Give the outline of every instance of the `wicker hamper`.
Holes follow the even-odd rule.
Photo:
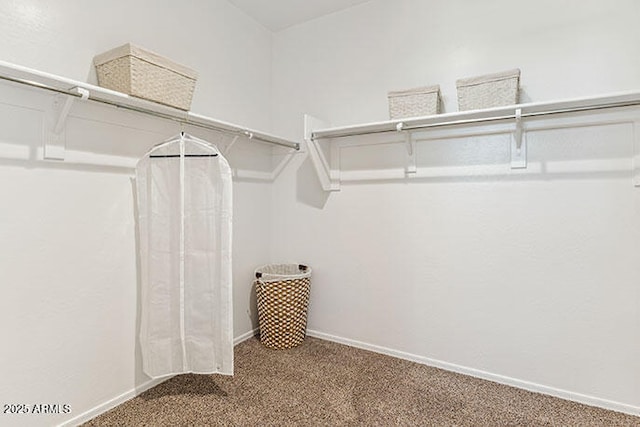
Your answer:
[[[127,44],[94,57],[99,86],[125,93],[137,97],[160,103],[184,110],[189,110],[198,74],[193,70],[154,53],[131,44]]]
[[[293,264],[270,264],[259,268],[255,271],[256,279],[255,285],[256,289],[259,322],[260,338],[262,344],[269,348],[276,349],[284,349],[296,347],[303,342],[306,334],[307,313],[310,289],[311,268],[303,265]]]
[[[412,117],[433,115],[439,113],[440,97],[440,89],[439,85],[416,88],[405,90],[388,92],[389,115],[391,120]]]
[[[513,105],[518,103],[518,94],[520,75],[520,69],[516,69],[507,71],[475,77],[461,79],[456,81],[458,100],[458,105],[459,111],[481,109],[509,105]]]

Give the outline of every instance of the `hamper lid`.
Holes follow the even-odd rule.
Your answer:
[[[513,78],[520,78],[520,69],[514,69],[510,70],[467,78],[460,79],[456,81],[456,87],[476,85],[496,81],[503,80]]]
[[[440,91],[440,85],[433,85],[431,86],[426,86],[408,89],[397,91],[392,91],[388,92],[388,97],[405,96],[419,94],[425,94],[432,93]]]
[[[142,48],[131,43],[126,44],[118,47],[98,55],[94,57],[94,64],[98,66],[122,57],[129,56],[133,56],[148,62],[173,71],[191,79],[197,79],[198,75],[196,71],[190,68],[175,62],[154,52]]]
[[[312,269],[306,265],[300,264],[270,264],[259,267],[255,271],[255,278],[264,282],[269,282],[287,280],[293,280],[306,278],[311,276]]]

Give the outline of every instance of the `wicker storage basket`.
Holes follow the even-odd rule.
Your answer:
[[[99,86],[125,93],[137,97],[160,103],[184,110],[189,110],[198,74],[193,70],[172,61],[159,55],[131,44],[127,44],[94,57]]]
[[[520,69],[516,69],[503,72],[462,79],[456,81],[458,100],[458,105],[459,111],[481,109],[507,105],[513,105],[518,103],[518,94],[520,74]]]
[[[295,347],[303,342],[306,334],[307,313],[310,289],[311,268],[303,265],[291,264],[271,264],[259,268],[255,271],[256,277],[256,289],[260,335],[260,340],[266,347],[274,349],[285,349]]]
[[[438,84],[433,86],[423,87],[399,91],[388,92],[388,99],[390,120],[396,119],[432,115],[439,113],[440,97],[440,88]]]

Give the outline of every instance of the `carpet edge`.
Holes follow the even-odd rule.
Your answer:
[[[376,345],[329,334],[315,330],[307,329],[307,335],[313,337],[346,345],[406,360],[452,372],[458,373],[537,393],[543,394],[591,406],[636,416],[640,416],[640,407],[561,389],[497,374],[447,362],[400,351]]]

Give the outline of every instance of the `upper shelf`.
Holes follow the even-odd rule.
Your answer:
[[[513,122],[503,126],[490,126],[485,129],[493,134],[510,133],[510,168],[515,169],[527,168],[527,142],[526,133],[531,130],[549,129],[553,120],[530,120],[525,127],[526,118],[545,118],[551,116],[577,112],[570,118],[571,126],[601,123],[620,123],[621,114],[625,117],[623,123],[631,121],[634,127],[633,181],[635,186],[640,187],[640,134],[637,130],[640,124],[637,114],[638,109],[621,109],[621,107],[640,106],[640,91],[635,91],[555,101],[520,104],[480,110],[465,111],[339,127],[326,127],[322,120],[309,116],[305,116],[305,138],[309,152],[323,189],[327,191],[339,191],[344,176],[340,168],[340,149],[353,143],[358,145],[390,144],[389,138],[370,137],[365,140],[338,141],[334,139],[363,135],[383,134],[392,132],[399,135],[393,137],[393,143],[404,143],[407,151],[405,168],[399,173],[392,176],[402,178],[419,176],[421,172],[417,164],[416,141],[427,141],[428,135],[418,130],[441,128],[450,136],[467,134],[466,127],[495,122]],[[330,140],[332,143],[324,147],[319,146],[319,140]],[[616,109],[612,115],[602,113],[608,109]],[[484,130],[474,129],[474,135],[484,134]],[[591,111],[595,114],[578,114]],[[381,179],[381,175],[375,175],[375,179]]]
[[[555,101],[530,103],[485,109],[449,113],[420,117],[384,121],[355,125],[322,129],[314,129],[311,135],[312,140],[353,136],[398,131],[406,131],[436,127],[457,125],[491,121],[548,115],[562,113],[603,109],[608,108],[640,105],[640,92],[635,91]]]
[[[249,138],[298,150],[300,147],[299,143],[273,135],[190,112],[177,109],[134,97],[118,92],[83,82],[76,81],[55,75],[2,61],[0,61],[0,79],[27,85],[72,96],[91,100],[146,114],[159,117],[194,126],[236,134]]]

